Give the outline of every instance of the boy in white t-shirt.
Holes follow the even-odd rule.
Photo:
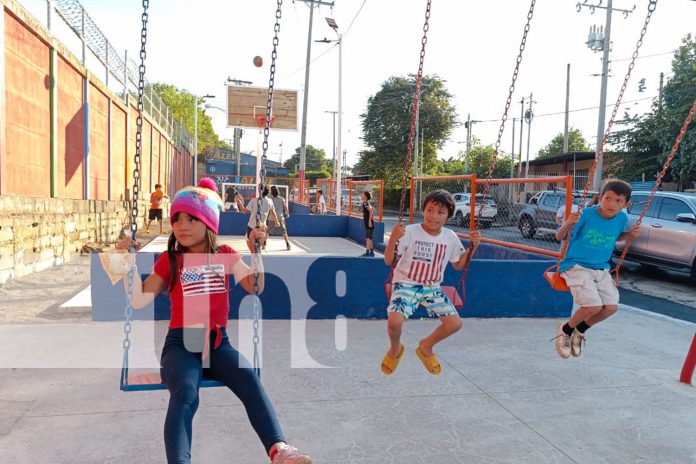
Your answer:
[[[451,230],[443,227],[445,223],[454,214],[455,202],[450,193],[443,190],[437,190],[428,194],[423,202],[423,223],[407,225],[397,224],[392,231],[389,242],[385,250],[385,263],[391,266],[393,259],[398,259],[392,281],[392,293],[388,308],[388,333],[391,347],[382,360],[381,370],[386,375],[391,375],[397,367],[404,352],[404,347],[400,341],[402,326],[405,320],[413,314],[419,305],[424,306],[430,315],[439,317],[441,324],[428,336],[420,340],[416,353],[428,372],[437,376],[442,369],[433,351],[435,345],[460,329],[462,325],[459,315],[452,303],[440,287],[448,261],[457,270],[463,270],[468,252],[473,255],[480,242],[480,234],[478,230],[472,230],[470,235],[472,246],[466,251],[459,237]]]
[[[276,228],[280,224],[272,202],[268,197],[269,192],[269,188],[263,184],[260,185],[261,195],[261,206],[260,223],[257,225],[257,215],[259,199],[257,198],[252,198],[247,205],[244,212],[248,211],[250,215],[248,223],[246,237],[250,237],[254,229],[261,228],[267,233],[268,228],[267,221],[269,216],[273,218]],[[262,249],[265,249],[266,240],[264,240],[262,244]]]

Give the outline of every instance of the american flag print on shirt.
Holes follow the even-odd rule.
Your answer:
[[[435,285],[442,281],[443,275],[443,269],[446,264],[446,256],[447,244],[418,241],[415,241],[412,261],[408,273],[408,278],[415,282],[419,282],[424,285]]]
[[[218,293],[223,293],[226,291],[225,272],[225,266],[222,264],[209,264],[200,266],[185,268],[180,278],[184,297],[185,296],[202,295]]]

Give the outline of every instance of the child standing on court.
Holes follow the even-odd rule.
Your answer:
[[[443,190],[437,190],[428,194],[423,202],[423,223],[407,225],[397,224],[392,231],[385,253],[385,263],[391,266],[394,259],[398,259],[393,275],[392,284],[392,292],[388,308],[388,332],[390,347],[383,359],[380,370],[386,375],[391,375],[396,369],[405,351],[404,345],[400,341],[401,332],[404,321],[412,315],[419,305],[423,305],[431,316],[437,316],[442,323],[430,335],[420,340],[415,352],[428,372],[437,376],[442,369],[433,351],[435,345],[461,329],[462,323],[458,313],[441,287],[447,263],[451,262],[456,270],[462,270],[467,260],[467,254],[473,254],[480,243],[480,234],[478,230],[471,230],[471,246],[467,251],[457,235],[451,230],[443,227],[446,221],[454,215],[455,203],[450,193]]]
[[[275,186],[271,186],[271,200],[273,204],[277,220],[276,226],[271,228],[271,230],[277,228],[279,229],[286,243],[286,249],[290,251],[291,247],[289,240],[285,221],[290,215],[286,200],[281,196],[279,196],[279,189]]]
[[[618,180],[608,181],[602,190],[598,205],[586,208],[572,213],[557,232],[555,237],[559,240],[565,239],[570,225],[575,224],[569,242],[566,255],[560,264],[559,270],[570,290],[574,302],[579,308],[566,323],[560,323],[557,327],[557,335],[555,339],[556,350],[561,358],[576,357],[580,356],[587,329],[616,313],[619,301],[619,292],[609,271],[611,258],[616,242],[624,240],[630,236],[637,237],[640,232],[640,225],[629,226],[627,213],[622,210],[629,205],[632,189],[628,183]]]
[[[373,217],[374,215],[374,209],[369,202],[371,199],[371,192],[366,191],[361,194],[363,218],[365,230],[366,253],[360,256],[367,257],[374,257],[373,241],[374,227]]]
[[[268,229],[267,221],[270,215],[277,226],[279,221],[275,211],[274,206],[270,199],[268,198],[269,190],[268,186],[260,184],[261,196],[260,223],[257,224],[257,215],[259,200],[258,198],[252,198],[247,205],[244,212],[250,212],[250,217],[248,222],[246,235],[248,239],[251,233],[258,227],[264,230],[264,234]],[[262,249],[265,249],[266,239],[265,235],[263,241],[261,241]]]
[[[193,418],[199,405],[199,382],[203,376],[222,382],[242,401],[250,421],[273,464],[311,464],[311,459],[286,443],[273,407],[258,377],[246,359],[230,343],[226,329],[229,310],[230,274],[249,294],[254,292],[254,258],[250,269],[230,246],[216,244],[220,211],[224,204],[216,192],[214,181],[204,177],[197,187],[186,187],[176,194],[171,205],[172,233],[169,238],[167,252],[160,255],[154,265],[154,271],[142,284],[138,272],[134,273],[132,304],[137,308],[147,305],[163,290],[167,289],[171,300],[171,318],[161,358],[161,376],[170,393],[170,398],[164,428],[165,449],[168,463],[190,463]],[[255,241],[263,241],[266,233],[261,229],[254,229],[249,234],[247,245],[250,251],[255,252]],[[263,291],[264,283],[263,266],[259,255],[257,267],[259,292]],[[129,236],[118,243],[118,249],[128,249],[133,241]]]
[[[150,208],[148,214],[148,221],[146,225],[146,232],[149,232],[149,228],[153,220],[158,220],[160,229],[159,233],[163,234],[163,214],[162,202],[163,198],[169,198],[162,190],[161,184],[155,184],[155,191],[151,193],[150,200]]]

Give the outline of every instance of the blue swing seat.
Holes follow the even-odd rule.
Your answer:
[[[121,384],[120,389],[125,392],[145,391],[166,390],[167,388],[166,384],[161,381],[161,376],[157,373],[149,373],[145,374],[132,374],[128,375],[127,381]],[[219,381],[203,377],[199,384],[199,388],[220,387],[224,387],[225,385]]]

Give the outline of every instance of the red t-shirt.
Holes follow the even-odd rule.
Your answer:
[[[198,324],[203,324],[210,330],[219,327],[226,327],[229,310],[229,278],[233,268],[241,258],[231,247],[224,245],[219,248],[217,253],[211,254],[185,253],[176,255],[179,276],[170,292],[171,310],[170,329],[188,327]],[[168,285],[170,274],[168,252],[160,254],[154,265],[154,272],[162,278]]]

